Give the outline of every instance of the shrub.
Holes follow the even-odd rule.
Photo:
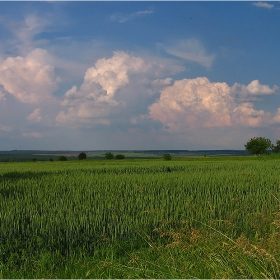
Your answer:
[[[78,159],[81,160],[88,158],[87,157],[87,155],[83,152],[82,152],[78,155]]]
[[[163,159],[166,160],[171,160],[172,158],[170,154],[168,153],[167,153],[163,155]]]
[[[115,159],[119,159],[118,160],[126,158],[125,157],[125,156],[121,154],[119,154],[115,156]]]
[[[67,161],[67,158],[64,156],[60,156],[58,159],[58,161]]]
[[[113,153],[111,152],[106,152],[105,154],[105,158],[108,159],[113,159],[114,157]]]

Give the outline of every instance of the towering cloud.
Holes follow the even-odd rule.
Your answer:
[[[86,71],[83,84],[81,90],[88,91],[93,83],[100,84],[102,89],[106,91],[108,96],[113,96],[115,92],[118,88],[122,87],[128,84],[129,80],[128,76],[130,73],[142,71],[144,67],[143,59],[131,56],[123,52],[114,52],[113,57],[108,59],[100,59],[96,62],[95,67],[90,68]]]
[[[85,74],[83,83],[79,89],[75,86],[65,93],[62,105],[66,107],[66,110],[59,113],[56,120],[61,123],[72,122],[82,122],[94,124],[98,123],[105,124],[110,124],[108,117],[120,112],[123,105],[123,103],[116,100],[114,96],[117,90],[124,87],[129,84],[129,80],[132,75],[143,72],[147,67],[142,59],[138,57],[131,56],[123,52],[114,52],[114,55],[108,59],[100,59],[96,62],[95,66],[88,69]]]
[[[154,119],[160,120],[164,124],[172,131],[183,130],[187,128],[201,127],[230,125],[230,114],[234,105],[233,99],[230,95],[230,87],[225,83],[212,83],[206,78],[197,78],[195,79],[184,79],[179,81],[175,81],[174,85],[167,87],[161,92],[161,96],[157,102],[150,106],[150,116]]]
[[[249,102],[238,104],[232,94],[233,89],[225,83],[214,83],[205,78],[200,77],[195,79],[185,79],[177,81],[172,85],[167,87],[162,90],[159,100],[150,106],[150,116],[155,120],[160,120],[166,127],[170,131],[182,131],[189,129],[204,127],[208,127],[243,126],[258,126],[263,125],[270,119],[270,114],[263,111],[254,109],[253,103]],[[258,81],[254,81],[246,87],[246,91],[256,94],[260,92],[266,94],[271,92],[268,86],[263,86]],[[240,87],[245,88],[245,86]]]

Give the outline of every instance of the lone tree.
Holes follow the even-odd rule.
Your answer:
[[[245,148],[249,153],[257,155],[266,154],[268,154],[270,149],[272,149],[272,145],[271,140],[268,139],[264,137],[253,137],[255,138],[251,138],[245,145]]]
[[[82,152],[78,155],[78,159],[81,160],[88,158],[87,157],[87,155],[83,152]]]
[[[113,159],[114,157],[113,153],[111,152],[106,152],[105,154],[105,158],[108,159]]]
[[[166,160],[171,160],[172,158],[172,156],[168,153],[167,153],[163,155],[163,159]]]

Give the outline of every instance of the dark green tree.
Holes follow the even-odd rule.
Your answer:
[[[126,158],[125,157],[125,156],[121,154],[119,154],[115,156],[115,159],[119,159],[118,160]]]
[[[88,158],[87,157],[87,155],[83,152],[82,152],[78,155],[78,159],[81,160]]]
[[[268,139],[264,137],[253,137],[255,138],[251,138],[245,145],[245,148],[249,153],[257,155],[266,154],[268,154],[272,147],[272,145],[271,140]]]
[[[67,161],[67,158],[64,156],[60,156],[58,159],[58,161]]]
[[[172,156],[168,153],[167,153],[163,155],[163,159],[166,160],[171,160],[172,158]]]
[[[280,153],[280,140],[276,140],[276,145],[272,145],[272,152],[275,153]]]
[[[111,152],[106,152],[105,154],[105,158],[108,159],[113,159],[114,157],[113,153]]]

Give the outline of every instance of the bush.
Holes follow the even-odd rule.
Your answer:
[[[125,158],[125,156],[121,154],[119,154],[115,156],[115,160],[116,159],[120,160]]]
[[[164,160],[171,160],[172,158],[170,154],[168,153],[166,154],[164,154],[163,157]]]
[[[60,156],[58,159],[58,161],[67,161],[67,158],[64,156]]]
[[[78,159],[81,160],[88,158],[87,157],[87,155],[83,152],[82,152],[78,155]]]
[[[114,157],[113,153],[111,152],[106,152],[105,154],[105,158],[108,159],[113,159]]]

